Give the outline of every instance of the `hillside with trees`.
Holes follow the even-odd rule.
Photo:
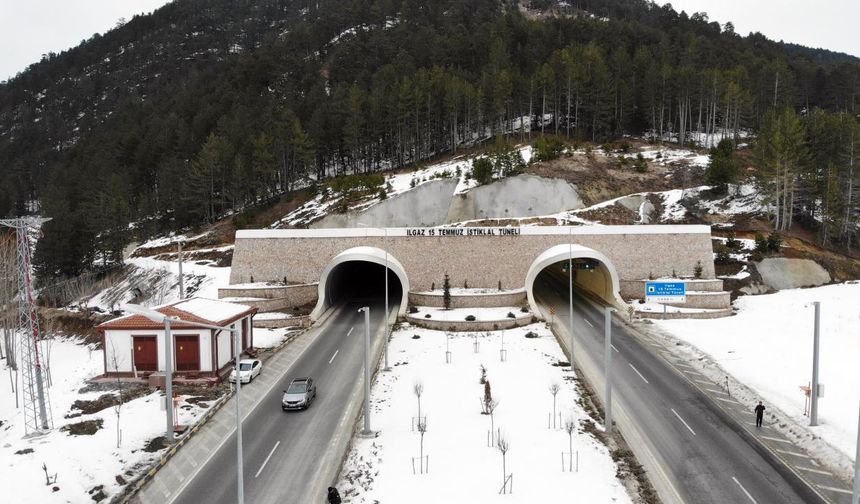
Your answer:
[[[517,140],[550,134],[567,137],[568,141],[601,143],[629,134],[693,147],[717,131],[730,132],[731,150],[749,133],[762,132],[755,146],[758,183],[774,207],[774,226],[784,230],[797,221],[820,229],[821,240],[845,246],[858,245],[857,113],[860,102],[860,61],[850,56],[773,42],[758,34],[743,37],[698,13],[690,15],[645,1],[592,0],[561,4],[549,1],[443,0],[428,3],[414,0],[268,0],[250,3],[231,0],[176,0],[148,16],[140,16],[67,52],[46,57],[0,87],[0,214],[38,213],[52,217],[37,248],[37,269],[43,277],[75,275],[93,266],[118,262],[128,241],[205,222],[283,196],[316,180],[403,167],[507,134]],[[739,170],[731,170],[717,182],[728,184]]]

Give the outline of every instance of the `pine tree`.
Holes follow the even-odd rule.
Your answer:
[[[736,159],[733,145],[731,139],[723,138],[716,147],[711,148],[709,156],[709,162],[706,176],[708,184],[716,187],[720,192],[725,193],[729,184],[735,183],[739,174],[738,163]]]
[[[449,310],[451,305],[450,279],[448,274],[445,272],[443,283],[443,304],[445,310]]]

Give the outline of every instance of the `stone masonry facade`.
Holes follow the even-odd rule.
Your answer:
[[[538,256],[554,246],[571,243],[590,248],[604,255],[613,263],[620,281],[627,282],[670,275],[673,271],[680,275],[692,275],[697,262],[702,261],[704,279],[715,279],[710,230],[707,226],[613,226],[561,228],[557,227],[514,228],[516,232],[505,231],[512,228],[454,228],[453,236],[441,231],[449,228],[396,229],[369,231],[364,229],[254,230],[237,232],[230,282],[237,283],[283,280],[305,284],[319,282],[322,272],[335,256],[354,247],[374,247],[385,251],[402,265],[409,282],[409,291],[428,291],[433,283],[439,288],[445,274],[449,274],[452,285],[480,288],[497,288],[500,282],[504,289],[523,288],[530,267]]]

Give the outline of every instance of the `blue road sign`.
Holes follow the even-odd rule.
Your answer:
[[[667,303],[686,303],[686,283],[682,281],[648,281],[646,284],[646,300],[650,302]]]

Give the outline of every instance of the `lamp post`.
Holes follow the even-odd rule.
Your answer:
[[[365,355],[364,378],[364,387],[365,391],[364,404],[364,425],[360,435],[367,437],[373,437],[373,432],[370,426],[370,340],[370,309],[367,305],[357,310],[360,313],[364,313],[365,325]]]
[[[574,367],[574,340],[573,317],[573,274],[574,274],[572,266],[572,226],[569,226],[568,232],[569,234],[569,262],[568,266],[569,282],[569,312],[570,362],[572,371]]]
[[[612,385],[611,377],[612,347],[611,339],[612,335],[611,322],[613,309],[607,306],[604,311],[605,315],[605,338],[604,353],[605,375],[605,428],[607,433],[612,432],[612,411],[611,407]]]
[[[389,256],[387,248],[387,228],[376,228],[383,230],[384,234],[385,269],[384,274],[384,281],[385,313],[384,318],[385,330],[384,334],[385,338],[383,350],[384,350],[384,366],[383,371],[387,372],[391,370],[389,365],[388,352],[388,344],[390,335],[389,322],[389,284],[388,280],[389,262]],[[358,221],[357,225],[367,228],[372,227]]]
[[[852,504],[860,504],[860,418],[858,421],[858,435],[855,459],[854,477],[852,491]]]
[[[819,387],[819,354],[820,332],[820,302],[816,301],[812,303],[814,307],[814,331],[813,354],[813,365],[811,389],[810,426],[818,426],[818,409]]]
[[[165,332],[165,383],[167,419],[167,428],[166,437],[167,443],[174,443],[174,437],[172,387],[172,345],[171,323],[185,323],[204,328],[230,332],[233,337],[235,352],[236,393],[237,449],[237,498],[239,504],[244,504],[243,457],[242,429],[240,403],[241,380],[240,375],[240,361],[241,349],[240,332],[238,328],[225,327],[197,322],[187,321],[177,317],[170,317],[160,312],[135,304],[126,304],[123,310],[143,316],[155,322],[164,324]]]

